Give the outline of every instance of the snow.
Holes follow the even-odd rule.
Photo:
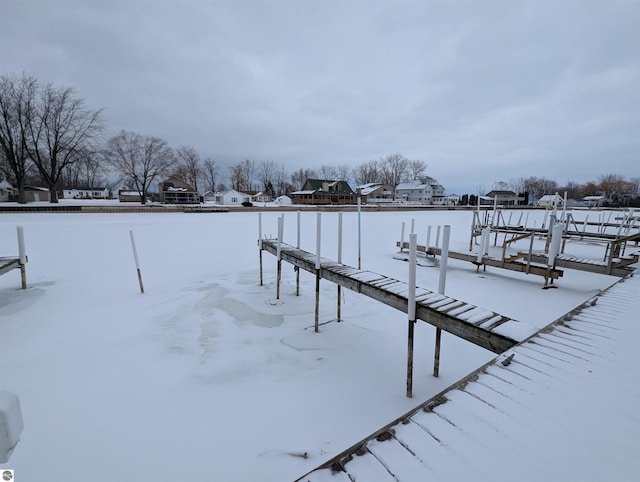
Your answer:
[[[20,407],[19,399],[16,394],[4,391],[0,391],[0,463],[7,462],[13,450],[18,443],[20,434],[23,428],[23,422]]]
[[[48,480],[53,470],[63,468],[67,481],[110,481],[117,467],[119,480],[294,480],[496,356],[444,332],[439,379],[430,376],[435,329],[422,322],[416,328],[413,400],[405,397],[407,315],[352,292],[343,290],[342,323],[335,323],[336,286],[324,280],[321,285],[320,334],[313,333],[315,277],[301,272],[301,297],[295,297],[295,272],[284,262],[281,300],[275,300],[275,257],[264,253],[265,286],[258,286],[257,213],[52,214],[2,214],[0,228],[0,255],[7,256],[17,253],[15,226],[24,226],[28,260],[28,290],[21,290],[18,270],[0,277],[0,388],[19,395],[25,424],[21,440],[7,464],[21,480]],[[479,273],[471,263],[449,259],[446,295],[535,327],[543,327],[611,285],[618,278],[566,270],[556,290],[542,290],[542,278],[489,268]],[[362,269],[406,281],[408,264],[394,259],[402,222],[415,218],[419,241],[426,236],[427,225],[451,225],[452,249],[468,250],[471,213],[456,211],[362,213]],[[343,263],[357,266],[357,213],[344,212]],[[337,259],[337,213],[322,213],[322,257]],[[303,212],[301,248],[314,253],[316,213]],[[418,267],[417,286],[437,292],[438,267]],[[140,294],[128,230],[134,232],[146,294]],[[272,237],[277,230],[277,210],[263,213],[263,233]],[[295,213],[286,213],[284,241],[292,244],[296,238]],[[577,244],[566,247],[587,258],[602,256],[592,244]],[[544,212],[531,212],[529,222],[541,221]]]

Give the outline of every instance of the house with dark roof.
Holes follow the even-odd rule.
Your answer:
[[[301,190],[290,193],[290,196],[294,204],[330,205],[353,204],[357,204],[358,195],[354,192],[346,181],[311,179],[307,179]]]
[[[200,197],[198,192],[192,186],[181,180],[175,177],[171,177],[159,184],[159,199],[161,203],[172,204],[200,204]]]
[[[486,198],[490,198],[499,205],[517,205],[524,201],[524,197],[518,196],[515,192],[508,190],[493,190],[486,194]]]

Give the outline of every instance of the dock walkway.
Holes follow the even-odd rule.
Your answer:
[[[532,335],[539,330],[534,326],[502,315],[462,301],[421,288],[416,288],[416,318],[498,354],[503,352]],[[408,306],[408,283],[367,270],[363,270],[322,258],[319,276],[338,285],[369,297],[406,313]],[[316,255],[289,245],[281,243],[281,259],[310,273],[316,274]],[[262,249],[277,256],[277,240],[266,240],[262,241]]]
[[[598,297],[597,302],[573,314],[502,355],[458,383],[382,428],[298,480],[308,482],[365,480],[369,482],[397,482],[423,480],[457,481],[462,480],[638,480],[640,464],[636,455],[640,450],[640,422],[635,401],[640,399],[640,387],[637,383],[637,345],[640,341],[637,314],[640,309],[640,276],[629,276]]]

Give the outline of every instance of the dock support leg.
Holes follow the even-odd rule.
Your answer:
[[[413,362],[414,340],[414,336],[415,320],[408,320],[408,340],[407,363],[406,395],[408,398],[412,398],[413,372]]]
[[[299,296],[300,290],[300,268],[298,267],[296,267],[296,296]]]
[[[337,287],[337,322],[341,322],[341,287],[339,284]]]
[[[27,289],[26,269],[26,268],[25,264],[20,264],[21,279],[21,283],[22,289]]]
[[[436,328],[435,346],[434,355],[434,362],[433,377],[439,377],[440,353],[441,341],[441,337],[442,331],[440,328]]]
[[[259,276],[260,286],[263,286],[263,256],[262,249],[259,249]]]
[[[280,286],[281,280],[282,262],[280,258],[277,262],[277,267],[276,288],[276,299],[279,300],[280,298]]]
[[[317,334],[319,331],[319,306],[320,284],[320,271],[318,268],[316,271],[316,288],[315,311],[315,325],[314,330]]]

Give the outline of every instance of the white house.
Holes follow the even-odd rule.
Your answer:
[[[444,188],[436,179],[429,177],[423,178],[401,183],[396,186],[395,191],[395,199],[404,202],[422,204],[443,204]]]
[[[10,200],[15,193],[16,189],[5,179],[0,182],[0,202],[6,202]]]
[[[285,195],[280,195],[282,196],[277,197],[274,202],[278,205],[281,206],[289,206],[293,204],[293,202],[291,198]]]
[[[92,188],[86,187],[82,187],[80,188],[64,188],[62,194],[64,199],[107,199],[109,196],[109,189],[105,187],[96,187]]]
[[[221,205],[240,205],[244,202],[251,202],[253,197],[249,194],[237,191],[233,189],[216,193],[215,198],[215,203]]]
[[[551,195],[544,195],[537,201],[536,205],[540,207],[553,207],[554,205],[557,207],[562,207],[564,203],[564,199],[558,194]]]

